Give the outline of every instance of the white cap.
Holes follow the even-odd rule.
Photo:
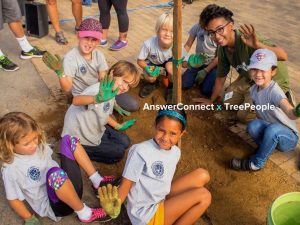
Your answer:
[[[257,69],[265,71],[269,70],[273,67],[271,66],[277,66],[277,57],[274,52],[268,49],[257,49],[252,55],[250,59],[250,63],[248,67],[248,69]]]

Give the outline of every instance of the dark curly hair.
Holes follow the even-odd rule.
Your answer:
[[[233,14],[233,12],[228,9],[224,7],[221,7],[215,4],[210,4],[205,7],[201,13],[200,16],[199,25],[200,23],[201,27],[205,28],[211,20],[222,17],[226,19],[227,21],[234,22],[233,18],[232,20]]]

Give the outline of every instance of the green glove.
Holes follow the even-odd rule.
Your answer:
[[[55,56],[48,52],[46,52],[43,56],[42,60],[47,66],[57,74],[58,78],[61,78],[64,74],[64,70],[63,66],[62,61],[59,55],[55,54]]]
[[[103,79],[100,83],[99,87],[99,91],[97,95],[95,96],[94,97],[94,102],[96,103],[100,103],[105,102],[113,98],[117,95],[119,88],[118,88],[115,90],[113,90],[114,84],[114,79],[111,77],[110,79],[109,75],[105,75]]]
[[[200,70],[197,74],[195,81],[199,84],[201,84],[205,78],[206,74],[207,76],[207,71],[205,69],[201,69],[203,70]]]
[[[298,117],[300,117],[300,103],[297,103],[299,104],[295,107],[294,112],[294,114]]]
[[[156,66],[151,66],[149,65],[145,67],[145,70],[149,76],[156,77],[160,74],[160,67]]]
[[[25,219],[25,225],[42,225],[42,224],[38,218],[34,215],[32,215],[32,217],[28,219]]]
[[[104,210],[110,217],[114,219],[117,218],[120,213],[121,207],[121,200],[118,196],[118,191],[116,186],[112,187],[111,183],[106,186],[103,186],[98,189],[98,192],[100,200],[100,204]]]
[[[121,124],[118,124],[115,128],[116,130],[123,131],[127,129],[133,125],[136,121],[136,119],[132,119],[130,120],[125,122]]]
[[[191,68],[198,68],[200,67],[205,63],[206,57],[204,54],[194,54],[190,55],[190,56],[188,60],[188,66]]]
[[[125,110],[122,108],[115,102],[114,106],[114,110],[115,110],[122,116],[129,116],[131,113],[130,112]]]

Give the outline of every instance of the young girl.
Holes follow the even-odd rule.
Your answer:
[[[137,61],[137,64],[143,69],[144,73],[144,77],[147,83],[141,89],[139,95],[143,98],[149,96],[154,90],[158,88],[158,82],[157,78],[160,74],[161,67],[165,69],[168,77],[169,82],[167,93],[167,99],[172,97],[172,90],[173,86],[172,81],[172,56],[173,34],[173,18],[171,13],[165,13],[160,15],[157,21],[155,27],[156,35],[150,38],[144,42],[139,54]],[[182,55],[185,55],[184,51]]]
[[[75,211],[80,221],[84,223],[88,223],[96,220],[102,222],[110,219],[101,208],[90,208],[81,201],[83,186],[81,176],[80,167],[87,173],[95,189],[102,185],[112,182],[112,177],[101,177],[92,164],[79,142],[78,138],[67,135],[63,137],[60,144],[61,162],[61,169],[58,165],[51,157],[52,151],[46,143],[42,131],[38,125],[31,117],[24,113],[20,112],[12,112],[7,114],[0,119],[0,160],[3,162],[1,170],[7,199],[9,204],[20,217],[25,220],[25,225],[40,225],[39,219],[33,214],[35,213],[42,217],[48,217],[55,221],[59,221],[61,217],[69,215]],[[30,205],[31,210],[24,204],[24,200]]]
[[[137,68],[132,63],[125,61],[119,61],[111,67],[108,74],[111,74],[101,81],[101,84],[97,83],[89,87],[79,95],[73,98],[73,103],[69,108],[65,115],[64,126],[62,136],[66,134],[74,135],[79,138],[87,153],[92,160],[107,163],[114,163],[122,159],[127,148],[129,147],[130,141],[129,137],[125,134],[121,132],[134,124],[135,120],[130,120],[122,124],[118,124],[110,115],[112,113],[115,100],[114,95],[124,93],[128,91],[130,87],[135,87],[139,81],[139,74]],[[107,96],[113,96],[107,101],[102,101]],[[112,75],[113,79],[109,79]]]
[[[102,52],[96,49],[102,36],[102,27],[99,21],[91,18],[89,18],[82,21],[78,31],[78,46],[69,51],[64,57],[63,62],[61,62],[59,56],[53,57],[50,53],[46,53],[43,58],[43,60],[48,67],[56,72],[60,83],[61,89],[67,92],[72,92],[73,97],[80,94],[88,87],[99,82],[105,75],[107,73],[108,67],[105,57]],[[131,96],[126,93],[117,97],[117,101],[120,106],[130,112],[139,110],[139,103]]]
[[[298,132],[296,124],[294,120],[300,117],[300,104],[294,109],[289,102],[285,94],[276,82],[271,79],[276,74],[277,60],[275,53],[267,49],[259,49],[255,51],[250,59],[250,65],[248,66],[251,76],[255,83],[251,88],[250,92],[254,105],[261,106],[256,108],[256,113],[258,118],[250,122],[247,127],[247,131],[254,140],[258,146],[256,153],[249,158],[243,159],[234,158],[231,162],[232,168],[239,170],[250,170],[254,171],[263,168],[266,161],[275,149],[276,148],[279,150],[284,152],[293,150],[296,146],[298,141]],[[262,110],[262,106],[267,106],[268,104],[270,109],[266,110]]]
[[[133,225],[157,225],[182,224],[187,225],[195,223],[198,218],[202,215],[211,203],[211,194],[204,186],[210,179],[208,172],[203,169],[197,169],[173,181],[173,177],[180,157],[180,150],[176,145],[178,141],[185,131],[187,121],[185,112],[177,110],[160,110],[155,121],[155,133],[154,138],[133,146],[130,150],[123,174],[123,179],[118,190],[118,195],[122,203],[127,197],[127,212]],[[103,194],[99,191],[101,203],[104,208],[109,213],[103,200]],[[116,218],[116,215],[111,216]]]
[[[182,88],[186,89],[192,87],[195,82],[200,85],[202,95],[203,94],[209,96],[211,95],[216,75],[216,68],[218,61],[216,56],[217,44],[209,37],[207,32],[204,28],[203,22],[200,17],[199,23],[194,24],[191,28],[189,32],[189,36],[187,41],[184,46],[185,50],[189,52],[196,38],[196,54],[202,54],[206,55],[206,61],[204,65],[198,68],[189,67],[184,73],[182,77]]]

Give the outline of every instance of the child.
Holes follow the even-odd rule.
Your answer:
[[[69,108],[65,116],[64,125],[62,136],[69,134],[79,137],[87,153],[92,160],[107,163],[115,163],[123,158],[125,150],[129,147],[130,141],[127,135],[121,132],[134,124],[135,120],[130,120],[122,124],[118,124],[111,116],[115,99],[114,98],[115,95],[124,93],[128,91],[130,87],[135,87],[139,81],[139,76],[137,68],[132,63],[125,61],[119,61],[111,67],[108,73],[114,78],[111,81],[107,75],[101,82],[101,84],[97,83],[89,87],[79,95],[74,97],[73,103]],[[109,99],[105,97],[109,95]]]
[[[108,66],[103,53],[96,49],[102,36],[102,27],[99,21],[91,18],[89,18],[82,21],[77,34],[78,36],[78,46],[74,48],[65,55],[62,63],[60,58],[57,54],[55,58],[54,56],[47,52],[43,58],[44,63],[51,69],[55,71],[59,79],[61,89],[67,92],[71,91],[73,96],[77,96],[81,93],[88,87],[99,82],[104,77],[108,70]],[[129,111],[138,111],[139,105],[135,99],[129,95],[125,94],[118,98],[117,101],[119,105]]]
[[[112,177],[101,177],[92,164],[81,145],[78,138],[67,135],[63,137],[60,144],[61,162],[61,168],[59,168],[57,163],[51,158],[52,151],[46,143],[42,131],[38,125],[31,117],[24,113],[20,112],[12,112],[7,114],[0,119],[0,160],[3,162],[1,170],[7,199],[9,204],[20,217],[25,220],[25,225],[40,225],[39,219],[33,214],[23,202],[25,199],[35,213],[42,217],[48,217],[55,221],[59,221],[61,217],[69,215],[75,211],[80,221],[84,223],[88,223],[94,221],[105,221],[110,219],[101,208],[90,208],[81,201],[83,186],[81,176],[80,167],[86,172],[92,182],[95,189],[102,185],[112,182]]]
[[[202,95],[203,94],[209,96],[211,95],[216,75],[216,68],[218,61],[216,54],[217,45],[208,35],[207,30],[206,32],[204,28],[203,22],[200,17],[199,23],[193,25],[190,30],[188,39],[184,46],[186,51],[188,52],[192,46],[196,38],[196,55],[202,54],[206,55],[206,61],[204,65],[198,68],[194,68],[190,66],[184,73],[182,77],[182,88],[186,89],[192,87],[195,82],[200,85]]]
[[[300,104],[294,109],[289,102],[285,94],[276,82],[271,79],[276,74],[277,60],[275,53],[267,49],[257,49],[250,58],[250,65],[248,66],[251,76],[255,83],[250,90],[250,94],[253,101],[254,105],[259,106],[270,105],[270,110],[262,110],[262,107],[256,107],[256,113],[258,118],[250,122],[247,126],[247,131],[254,140],[258,146],[256,153],[249,158],[243,159],[234,158],[231,162],[232,168],[238,170],[247,170],[254,171],[262,169],[266,161],[275,149],[276,148],[279,150],[284,152],[293,150],[296,146],[298,141],[298,131],[294,120],[300,117]]]
[[[173,177],[180,157],[180,150],[176,145],[178,141],[185,131],[187,121],[185,112],[180,110],[160,110],[155,121],[155,133],[154,138],[133,146],[129,151],[128,157],[123,174],[123,179],[118,190],[118,195],[122,203],[127,198],[127,212],[133,225],[137,225],[146,224],[150,225],[173,224],[183,224],[185,225],[194,224],[199,217],[203,214],[210,204],[211,200],[211,194],[204,186],[210,179],[208,172],[203,169],[197,169],[173,181]],[[110,214],[110,210],[105,206],[109,205],[104,202],[105,195],[99,188],[100,201],[103,208]],[[113,213],[112,217],[118,216]]]
[[[169,81],[167,93],[167,103],[172,97],[172,90],[173,86],[172,79],[172,55],[173,33],[173,18],[171,13],[163,13],[158,19],[156,23],[155,32],[156,30],[156,36],[154,36],[145,41],[141,49],[137,60],[137,64],[143,69],[144,73],[144,77],[147,83],[141,89],[139,93],[140,97],[144,98],[150,95],[154,90],[158,88],[158,81],[157,79],[163,67],[166,71]]]

